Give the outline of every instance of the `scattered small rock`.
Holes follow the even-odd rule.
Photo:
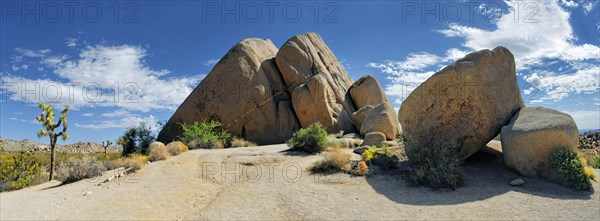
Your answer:
[[[92,194],[92,192],[87,192],[82,196],[87,196]]]
[[[359,147],[353,150],[354,153],[361,155],[365,150],[370,149],[370,146],[363,146]]]
[[[517,179],[516,179],[510,182],[510,185],[513,186],[521,186],[526,182],[523,179],[519,178]]]

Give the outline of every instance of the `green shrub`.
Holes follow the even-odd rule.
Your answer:
[[[31,157],[31,153],[26,153],[22,151],[18,154],[0,154],[0,192],[4,191],[20,189],[26,187],[38,184],[44,182],[44,179],[40,179],[43,175],[42,165],[33,157]]]
[[[404,136],[405,149],[410,167],[409,180],[417,185],[424,185],[433,188],[447,188],[454,189],[463,185],[463,176],[461,167],[461,163],[459,155],[460,146],[455,143],[452,139],[442,140],[433,138],[420,141],[412,140]],[[437,134],[437,129],[434,127],[429,129],[431,134]]]
[[[319,123],[315,123],[307,128],[303,128],[293,134],[292,138],[288,140],[287,145],[293,150],[297,150],[306,152],[311,153],[316,153],[321,152],[324,150],[327,138],[327,131]]]
[[[593,161],[593,165],[592,163],[593,168],[598,169],[600,169],[600,157],[595,157]]]
[[[565,148],[562,148],[555,151],[552,156],[552,165],[557,171],[560,174],[566,178],[565,185],[571,188],[578,190],[590,190],[592,186],[589,180],[584,171],[585,165],[584,166],[576,153],[571,151]]]
[[[125,131],[124,135],[119,138],[118,144],[122,145],[123,149],[122,155],[127,156],[133,153],[140,153],[142,154],[147,152],[147,148],[155,139],[155,138],[150,128],[143,123],[140,123],[138,126],[130,127]]]
[[[222,148],[226,144],[230,143],[230,139],[231,135],[226,130],[222,128],[222,124],[220,122],[211,120],[209,121],[195,122],[191,124],[180,124],[184,133],[179,137],[179,140],[186,144],[189,148],[194,149],[215,149]]]
[[[103,162],[100,161],[93,157],[84,157],[80,159],[76,158],[71,158],[65,162],[58,165],[57,172],[57,179],[66,183],[78,181],[83,179],[96,177],[101,175],[106,169]]]
[[[381,168],[385,169],[389,169],[394,168],[399,161],[398,157],[390,154],[389,152],[389,148],[386,144],[385,146],[384,144],[382,148],[377,148],[373,145],[370,149],[365,150],[361,156],[363,160],[365,162],[370,164],[379,166]]]

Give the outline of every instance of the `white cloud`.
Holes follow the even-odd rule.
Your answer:
[[[561,5],[563,5],[567,7],[578,7],[579,5],[579,4],[572,0],[560,0]]]
[[[15,66],[17,65],[12,65],[12,70],[15,72],[22,70],[27,70],[29,66],[30,65],[23,64],[25,65]]]
[[[597,3],[598,2],[587,2],[583,4],[583,5],[584,12],[586,15],[593,10]]]
[[[77,45],[77,39],[71,38],[67,38],[65,43],[67,43],[65,44],[69,47],[76,47]]]
[[[412,53],[407,56],[405,60],[400,61],[390,60],[379,63],[372,62],[367,64],[367,67],[379,69],[383,73],[388,74],[388,78],[392,83],[385,86],[386,92],[389,96],[398,96],[394,103],[399,104],[419,85],[436,72],[427,69],[433,68],[438,69],[449,63],[453,62],[463,57],[468,53],[466,52],[452,47],[451,49],[447,50],[444,57],[425,52]]]
[[[91,117],[95,115],[92,113],[83,113],[82,116],[89,117]]]
[[[578,70],[574,73],[566,74],[558,74],[553,72],[543,71],[534,73],[529,76],[525,76],[524,80],[533,86],[545,92],[546,96],[540,99],[559,101],[571,94],[594,93],[600,89],[600,71],[598,67],[589,67],[587,68]]]
[[[125,128],[138,125],[141,123],[143,123],[150,127],[151,131],[157,132],[159,128],[157,122],[157,118],[152,115],[146,116],[141,116],[137,114],[132,113],[122,109],[111,112],[102,115],[105,119],[88,124],[83,124],[75,123],[75,127],[97,130],[112,128]]]
[[[573,34],[573,30],[569,22],[570,14],[562,9],[554,0],[543,4],[537,4],[536,11],[532,17],[529,13],[524,12],[522,8],[511,10],[508,14],[504,14],[496,24],[496,29],[491,31],[455,24],[450,24],[448,29],[438,31],[449,37],[461,37],[465,39],[464,46],[476,50],[494,48],[497,46],[504,46],[510,49],[514,54],[518,64],[522,68],[526,68],[532,65],[540,64],[545,59],[560,59],[566,61],[579,61],[589,59],[598,59],[600,56],[600,47],[588,44],[581,45],[577,45],[572,42],[574,38]],[[519,6],[518,1],[506,0],[506,3],[510,6]],[[515,13],[520,10],[520,13]]]
[[[574,119],[579,129],[600,129],[600,109],[596,109],[598,110],[587,110],[567,111],[566,113],[570,114]]]
[[[14,91],[3,90],[2,93],[7,93],[10,99],[30,103],[46,102],[72,106],[76,108],[98,106],[123,108],[129,110],[146,111],[158,109],[173,110],[179,106],[203,77],[205,75],[198,75],[191,77],[168,77],[171,73],[167,70],[155,70],[150,68],[144,60],[148,53],[145,48],[127,45],[115,46],[95,45],[82,48],[77,59],[70,59],[65,55],[51,55],[49,49],[35,51],[21,48],[14,49],[22,56],[39,59],[40,63],[51,69],[58,78],[52,79],[32,79],[5,74],[0,79],[4,83],[19,85],[20,90]],[[35,91],[34,96],[23,89],[22,84]]]
[[[219,60],[217,59],[212,58],[206,61],[202,62],[203,65],[208,67],[212,67],[216,64],[217,64]]]
[[[591,93],[599,90],[600,79],[598,66],[600,59],[600,47],[592,44],[575,44],[576,37],[569,21],[570,13],[564,10],[560,5],[567,7],[579,7],[578,3],[574,1],[562,0],[560,2],[550,1],[535,5],[535,13],[526,13],[526,8],[516,0],[504,0],[509,7],[521,6],[500,17],[494,30],[487,30],[456,24],[450,24],[447,29],[438,31],[448,37],[459,37],[464,38],[464,46],[474,50],[478,50],[500,46],[504,46],[510,49],[515,56],[518,71],[531,70],[530,75],[526,74],[522,76],[526,81],[547,94],[540,100],[549,100],[558,101],[572,94]],[[566,67],[560,67],[559,72],[546,70],[552,65],[560,62],[567,63]],[[580,2],[586,7],[594,6],[587,6],[589,2]],[[531,92],[528,88],[524,93]]]

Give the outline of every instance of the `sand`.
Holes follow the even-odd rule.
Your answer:
[[[104,179],[118,172],[109,170],[103,177],[62,185],[58,182],[51,182],[17,191],[0,193],[0,220],[58,219],[79,220],[121,220],[128,219],[145,220],[149,219],[238,220],[278,220],[282,219],[321,220],[353,220],[360,219],[379,220],[400,219],[507,220],[543,220],[554,219],[587,220],[600,218],[600,195],[596,192],[577,192],[539,179],[522,177],[503,166],[497,144],[491,142],[490,147],[468,160],[464,166],[467,185],[456,190],[432,190],[428,188],[411,186],[394,171],[377,173],[366,177],[358,177],[341,173],[333,175],[313,175],[307,169],[322,156],[285,151],[288,147],[281,145],[215,150],[193,150],[163,161],[151,163],[138,172],[104,183]],[[521,187],[511,187],[508,182],[521,177],[526,183]],[[600,187],[597,181],[592,184],[597,191]]]

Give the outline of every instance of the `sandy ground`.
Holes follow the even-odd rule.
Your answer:
[[[378,220],[403,219],[536,220],[560,219],[577,220],[597,220],[600,216],[600,198],[598,192],[576,192],[539,179],[525,178],[526,184],[521,187],[513,187],[508,184],[511,180],[521,177],[503,167],[497,143],[465,162],[466,186],[455,190],[431,190],[427,188],[408,185],[400,176],[393,172],[379,173],[365,177],[357,177],[346,174],[324,175],[312,175],[306,169],[321,157],[285,151],[285,145],[216,150],[194,150],[166,160],[150,164],[140,171],[103,184],[105,178],[117,172],[111,171],[102,177],[64,185],[54,182],[17,191],[0,193],[0,220],[58,219],[79,220],[122,220],[127,219],[146,220],[183,219],[206,220],[278,220],[282,219],[335,220],[354,220],[359,219]],[[592,182],[596,191],[600,188],[598,182]]]

